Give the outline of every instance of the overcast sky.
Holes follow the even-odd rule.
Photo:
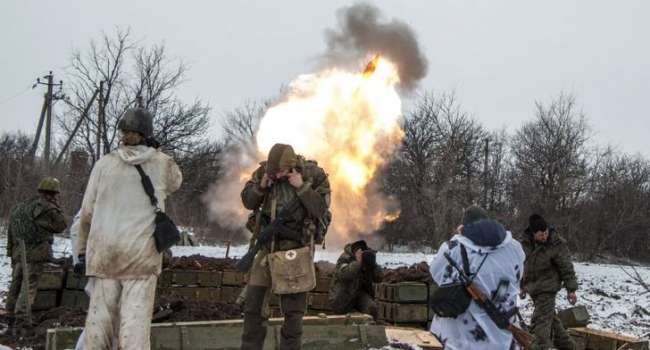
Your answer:
[[[513,130],[532,117],[536,100],[547,101],[562,91],[573,93],[593,127],[595,141],[601,144],[610,143],[624,151],[649,156],[650,109],[650,0],[598,1],[594,0],[510,1],[411,0],[407,1],[374,1],[386,17],[399,19],[412,26],[429,61],[428,75],[421,84],[422,89],[437,91],[455,91],[463,108],[491,129],[506,127]],[[281,86],[299,74],[312,71],[315,59],[324,49],[323,31],[336,25],[336,10],[352,1],[188,1],[121,1],[68,0],[64,1],[2,0],[0,6],[0,131],[23,130],[33,134],[42,99],[43,88],[29,89],[36,78],[53,69],[56,79],[65,79],[64,71],[73,49],[87,47],[90,39],[99,37],[102,31],[113,32],[116,27],[130,28],[134,37],[150,44],[164,42],[170,54],[190,64],[188,79],[179,92],[180,97],[191,100],[197,97],[210,103],[215,121],[225,112],[248,101],[274,96]]]

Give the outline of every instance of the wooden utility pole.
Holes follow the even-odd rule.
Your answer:
[[[42,129],[44,122],[48,104],[47,94],[44,95],[43,103],[39,119],[38,125],[36,130],[35,137],[33,141],[32,146],[30,150],[30,157],[33,159],[36,153]]]
[[[48,75],[44,76],[43,78],[47,79],[47,82],[41,82],[39,77],[37,80],[37,84],[46,85],[47,89],[35,137],[30,154],[35,155],[43,125],[43,121],[45,124],[45,141],[43,157],[45,164],[45,168],[49,170],[49,163],[51,150],[52,130],[52,113],[53,101],[56,99],[60,99],[64,98],[62,94],[56,95],[54,94],[53,89],[57,85],[61,90],[64,82],[54,83],[54,77],[51,70]]]
[[[67,150],[83,122],[86,118],[89,111],[93,104],[95,99],[99,92],[98,88],[94,93],[84,109],[78,121],[73,130],[59,154],[55,161],[54,166],[58,165],[62,158],[66,154]]]
[[[53,75],[51,71],[46,77],[47,79],[47,104],[48,102],[46,120],[45,137],[45,141],[44,156],[46,167],[49,167],[50,152],[51,140],[51,125],[53,93]]]

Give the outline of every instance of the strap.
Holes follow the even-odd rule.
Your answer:
[[[141,182],[143,186],[145,192],[148,196],[152,205],[156,208],[156,212],[160,211],[160,208],[158,206],[158,200],[155,195],[154,187],[148,175],[147,175],[139,164],[136,164],[135,167],[139,174],[141,178]]]
[[[466,250],[465,246],[461,243],[460,245],[461,255],[463,267],[464,272],[469,276],[471,275],[470,268],[467,251]]]
[[[471,273],[467,250],[466,250],[465,246],[461,243],[460,246],[462,262],[464,271],[467,276],[476,276],[481,269],[487,258],[489,254],[487,252],[475,273]]]

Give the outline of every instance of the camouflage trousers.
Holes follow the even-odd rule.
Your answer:
[[[20,313],[25,313],[25,297],[29,297],[29,305],[33,305],[36,297],[38,284],[38,279],[43,269],[43,263],[28,263],[28,267],[29,277],[28,275],[29,285],[27,289],[28,296],[25,296],[22,284],[23,282],[23,268],[21,262],[15,262],[12,268],[12,278],[6,300],[6,309],[11,312]]]
[[[265,348],[268,316],[264,309],[270,292],[271,280],[269,268],[266,262],[267,251],[260,251],[256,257],[250,272],[249,279],[246,289],[244,313],[243,331],[241,345],[241,350],[261,350]],[[302,323],[306,308],[307,293],[280,295],[280,306],[284,319],[280,334],[280,350],[300,350],[302,346]]]
[[[575,349],[575,344],[557,316],[555,306],[556,293],[544,293],[532,297],[534,305],[534,310],[531,322],[531,328],[535,338],[534,349],[541,350],[551,349],[554,345],[558,350],[571,350]]]

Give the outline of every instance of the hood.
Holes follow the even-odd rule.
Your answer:
[[[496,221],[489,219],[483,219],[463,226],[462,234],[476,245],[482,247],[495,247],[500,245],[506,239],[506,230],[501,224]]]
[[[119,145],[117,152],[120,158],[126,163],[132,165],[136,165],[144,163],[148,161],[153,158],[157,151],[155,148],[150,147],[143,145],[131,146]]]

